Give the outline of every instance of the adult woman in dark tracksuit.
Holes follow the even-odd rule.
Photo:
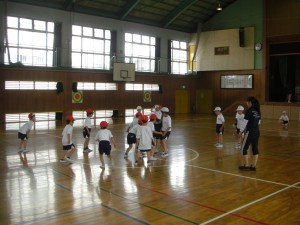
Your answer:
[[[244,135],[244,137],[241,148],[242,157],[241,162],[242,162],[240,167],[239,165],[239,169],[247,171],[251,170],[252,171],[256,171],[256,166],[258,158],[259,153],[258,150],[258,142],[260,134],[259,130],[259,126],[261,118],[260,107],[259,101],[254,97],[252,97],[252,96],[247,98],[247,106],[249,107],[246,112],[245,115],[244,119],[244,123],[242,124],[241,131]],[[253,156],[252,161],[252,163],[249,167],[249,160],[248,149],[251,143],[252,147]]]

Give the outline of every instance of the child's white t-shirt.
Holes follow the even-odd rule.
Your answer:
[[[142,126],[138,127],[137,131],[136,138],[139,139],[139,144],[138,149],[141,150],[150,150],[152,146],[153,134],[151,129],[147,124],[146,126]]]
[[[110,130],[106,129],[100,129],[97,133],[95,137],[96,142],[98,139],[99,143],[101,141],[110,141],[110,140],[113,136]]]
[[[72,140],[73,126],[69,124],[67,124],[64,129],[62,133],[62,143],[64,146],[72,144]],[[68,143],[68,134],[70,134],[70,143]]]
[[[167,117],[163,117],[162,120],[162,131],[166,131],[168,127],[169,128],[171,129],[167,130],[170,132],[171,131],[172,123],[171,117],[168,115]]]
[[[236,118],[235,116],[237,123],[236,127],[239,129],[241,128],[241,124],[242,124],[244,120],[244,116],[246,116],[242,113],[243,114],[236,113]]]
[[[223,114],[219,113],[221,114],[217,115],[216,122],[216,124],[223,124],[225,122],[225,118],[224,118]]]
[[[88,116],[85,120],[84,127],[91,128],[91,118],[89,117]]]
[[[33,125],[33,121],[31,120],[29,120],[29,121],[25,123],[21,128],[20,126],[19,132],[23,134],[25,134],[32,129]]]

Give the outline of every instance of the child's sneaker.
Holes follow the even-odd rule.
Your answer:
[[[163,152],[162,155],[163,158],[168,157],[168,153]]]
[[[223,144],[219,144],[215,146],[218,148],[223,148]]]
[[[248,166],[243,165],[245,166],[239,166],[239,170],[245,171],[249,171],[250,169],[250,167]]]
[[[250,171],[256,171],[256,167],[251,165],[249,168]]]
[[[214,146],[218,146],[219,144],[220,143],[215,143]]]
[[[135,161],[135,165],[137,166],[138,165],[138,161]]]
[[[70,163],[72,163],[72,159],[71,161],[70,157],[65,157],[65,160]]]
[[[87,148],[83,150],[83,153],[88,153],[94,151],[88,148]]]
[[[150,159],[150,161],[156,161],[158,159],[155,157],[151,156]]]

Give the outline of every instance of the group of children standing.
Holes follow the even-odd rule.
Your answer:
[[[100,129],[97,133],[95,137],[95,141],[98,141],[99,158],[101,163],[100,168],[104,169],[105,165],[104,161],[103,154],[107,155],[111,162],[111,155],[110,157],[111,147],[111,142],[116,148],[116,143],[110,130],[107,129],[108,125],[107,121],[100,121]],[[71,163],[72,161],[70,158],[73,153],[77,150],[75,146],[72,141],[73,130],[73,126],[75,119],[71,116],[66,116],[66,122],[67,124],[64,129],[62,133],[62,142],[64,153],[59,161],[63,163],[67,162]],[[83,153],[88,153],[92,151],[89,147],[90,136],[91,132],[91,119],[94,113],[94,109],[89,108],[85,111],[87,116],[84,123],[83,134],[84,139]]]
[[[158,159],[154,157],[155,150],[157,150],[157,145],[160,140],[163,150],[162,157],[168,157],[168,151],[167,140],[171,132],[171,118],[169,115],[169,109],[166,107],[162,107],[155,105],[150,116],[150,122],[148,116],[142,114],[142,107],[138,106],[135,116],[127,131],[128,132],[127,139],[128,147],[125,152],[125,157],[127,157],[134,144],[136,144],[135,159],[135,164],[137,164],[141,154],[147,154],[148,164],[152,164],[150,162]],[[111,142],[116,149],[115,141],[111,131],[107,129],[108,125],[107,121],[101,121],[100,128],[95,137],[95,141],[99,142],[98,148],[99,152],[99,158],[101,163],[100,168],[105,169],[105,164],[103,154],[106,154],[111,164]],[[73,116],[70,115],[66,117],[66,125],[63,130],[62,137],[63,154],[61,156],[59,161],[63,163],[72,163],[71,156],[77,150],[72,140],[73,132],[73,125],[75,121]],[[21,140],[19,148],[19,153],[27,153],[28,151],[26,148],[29,135],[35,121],[35,114],[31,113],[28,115],[29,121],[19,128],[18,137]],[[84,140],[83,149],[83,153],[88,153],[92,151],[89,147],[92,123],[91,122],[94,113],[94,109],[88,108],[86,111],[86,118],[84,122],[83,134]]]
[[[246,102],[248,109],[244,112],[244,107],[240,105],[236,108],[235,122],[233,125],[236,131],[237,141],[235,148],[240,149],[241,153],[241,165],[239,166],[239,170],[246,171],[256,171],[256,167],[259,153],[258,148],[258,143],[260,134],[259,127],[261,119],[260,104],[258,100],[254,96],[249,96]],[[223,147],[223,139],[225,120],[220,107],[215,107],[214,111],[217,116],[216,123],[216,130],[217,144],[215,144],[216,147],[221,148]],[[287,115],[286,111],[283,111],[281,116],[280,116],[279,120],[282,125],[283,129],[287,129],[289,124],[289,119]],[[252,148],[252,158],[250,164],[250,157],[248,153],[248,149],[251,144]]]
[[[124,158],[127,158],[129,152],[135,143],[135,164],[138,165],[140,159],[143,155],[147,155],[147,164],[150,165],[152,161],[158,160],[154,155],[157,151],[159,141],[162,145],[163,151],[161,156],[164,158],[168,156],[168,151],[167,140],[171,132],[172,123],[171,118],[169,115],[169,109],[166,107],[160,107],[159,105],[155,105],[149,117],[141,113],[142,108],[139,105],[137,108],[138,111],[135,115],[135,117],[132,122],[129,126],[127,130],[127,144],[129,145],[125,152]]]
[[[125,152],[125,158],[127,158],[129,152],[135,143],[135,164],[137,165],[142,154],[147,154],[147,164],[150,165],[151,161],[158,160],[154,156],[157,150],[158,143],[160,142],[163,149],[161,157],[168,157],[168,148],[167,141],[172,129],[172,121],[167,107],[162,107],[155,105],[150,116],[150,122],[148,116],[142,114],[142,106],[137,106],[137,112],[133,120],[127,130],[127,141],[128,147]],[[236,148],[241,150],[241,165],[238,169],[246,171],[249,170],[255,171],[258,157],[259,124],[261,119],[260,106],[258,101],[255,97],[249,96],[246,103],[248,107],[244,115],[244,107],[240,105],[237,107],[234,126],[236,130],[237,140]],[[111,162],[111,142],[116,148],[116,143],[110,130],[107,129],[108,124],[105,120],[100,123],[100,129],[95,136],[95,140],[99,142],[99,156],[101,164],[100,167],[104,170],[105,164],[103,154],[107,155]],[[70,158],[72,154],[77,150],[72,141],[74,118],[71,116],[66,116],[66,125],[63,130],[62,135],[62,142],[64,153],[59,162],[73,162]],[[34,112],[28,115],[29,121],[19,128],[18,137],[21,141],[19,147],[19,153],[25,153],[29,152],[26,148],[29,135],[35,121],[36,121]],[[223,139],[225,120],[220,107],[215,107],[214,111],[217,116],[216,121],[216,133],[217,143],[214,145],[218,148],[223,148]],[[88,153],[92,151],[88,146],[89,145],[91,130],[91,119],[95,111],[89,108],[86,111],[87,116],[85,120],[83,131],[83,136],[85,139],[83,152]],[[284,128],[288,128],[289,119],[285,111],[283,111],[280,120]],[[249,163],[248,149],[251,144],[253,154],[251,166]]]

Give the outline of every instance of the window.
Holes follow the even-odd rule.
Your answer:
[[[143,84],[138,84],[126,83],[125,86],[125,90],[126,90],[129,91],[127,90],[142,91],[143,89]]]
[[[56,90],[56,88],[57,82],[39,81],[5,81],[5,90]]]
[[[159,85],[157,84],[144,84],[144,90],[151,91],[159,91]]]
[[[135,63],[135,65],[136,71],[145,72],[154,72],[155,70],[155,48],[156,38],[154,37],[137,34],[127,33],[125,33],[125,62],[128,63]]]
[[[54,33],[54,24],[55,23],[41,20],[28,19],[8,16],[7,19],[7,27],[8,47],[7,47],[4,55],[5,59],[5,64],[14,63],[22,63],[23,65],[34,66],[42,66],[53,67],[53,55]]]
[[[113,120],[111,118],[113,114],[113,110],[96,110],[95,109],[93,119],[92,117],[91,122],[92,126],[99,126],[100,122],[104,120],[110,123],[111,124],[113,124]],[[74,124],[74,127],[83,127],[84,125],[85,120],[86,116],[86,112],[84,111],[73,111],[72,114],[73,116],[76,120]]]
[[[126,83],[125,86],[125,90],[130,91],[141,91],[145,90],[150,91],[159,91],[159,85],[157,84],[140,84],[130,83]]]
[[[187,61],[188,54],[188,50],[187,46],[188,46],[186,42],[182,42],[173,40],[171,42],[171,73],[174,74],[185,74],[187,73],[188,65],[188,59]]]
[[[117,84],[115,83],[95,83],[96,87],[95,86],[96,90],[118,90]]]
[[[80,68],[99,69],[110,70],[110,60],[111,38],[111,31],[109,30],[100,29],[89,27],[85,27],[76,25],[72,25],[72,68]]]
[[[80,90],[118,90],[118,87],[116,83],[101,83],[85,82],[78,82],[77,85],[77,89]]]

